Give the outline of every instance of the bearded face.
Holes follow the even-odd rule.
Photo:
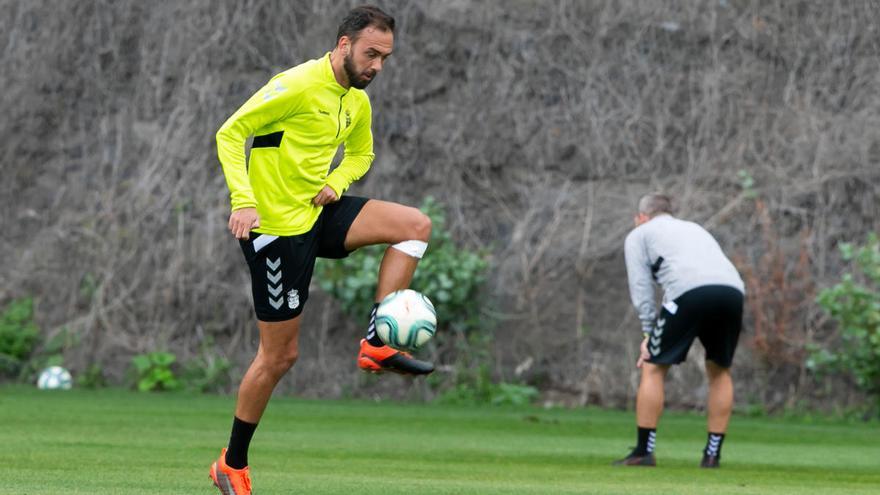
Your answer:
[[[360,89],[366,88],[378,72],[376,69],[370,68],[360,68],[356,66],[351,52],[343,58],[343,67],[350,85],[355,88]]]
[[[391,54],[393,47],[393,33],[368,26],[359,32],[353,38],[347,39],[347,44],[340,47],[344,54],[343,61],[343,70],[350,86],[359,89],[365,89],[382,69],[385,61]]]

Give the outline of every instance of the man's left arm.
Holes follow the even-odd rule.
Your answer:
[[[343,160],[335,170],[328,176],[326,184],[336,193],[337,199],[345,192],[352,183],[360,179],[368,170],[375,156],[373,152],[373,139],[371,129],[371,109],[368,99],[365,103],[365,108],[360,111],[354,127],[345,142],[344,146],[345,152]]]

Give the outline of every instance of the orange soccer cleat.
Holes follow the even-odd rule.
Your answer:
[[[242,469],[234,469],[227,465],[225,461],[226,448],[223,448],[220,455],[219,459],[212,464],[210,470],[210,476],[215,486],[221,491],[223,495],[251,495],[251,484],[249,474],[249,466]]]
[[[402,374],[419,375],[429,374],[435,370],[432,363],[415,359],[407,353],[392,348],[388,346],[373,346],[363,338],[360,343],[360,349],[357,360],[360,369],[367,372],[378,373],[389,371]]]

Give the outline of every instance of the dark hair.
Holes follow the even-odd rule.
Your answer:
[[[655,193],[646,194],[639,200],[638,212],[652,217],[662,213],[672,213],[672,202],[670,197],[664,194],[655,192]]]
[[[372,26],[384,32],[394,32],[395,24],[394,18],[375,6],[371,5],[363,5],[351,9],[339,25],[336,42],[344,36],[348,36],[353,42],[360,32],[367,27]]]

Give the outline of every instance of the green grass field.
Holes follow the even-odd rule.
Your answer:
[[[697,466],[705,439],[703,419],[698,415],[666,414],[658,434],[658,468],[611,468],[610,461],[625,454],[634,441],[633,414],[591,409],[570,410],[529,408],[457,407],[432,405],[341,401],[314,401],[274,398],[253,443],[250,458],[257,495],[280,494],[634,494],[880,494],[880,428],[877,423],[855,424],[823,420],[814,422],[734,417],[724,448],[722,469],[701,471]],[[143,394],[118,390],[43,392],[27,387],[0,387],[0,494],[213,494],[207,468],[227,440],[233,402],[231,397]]]

